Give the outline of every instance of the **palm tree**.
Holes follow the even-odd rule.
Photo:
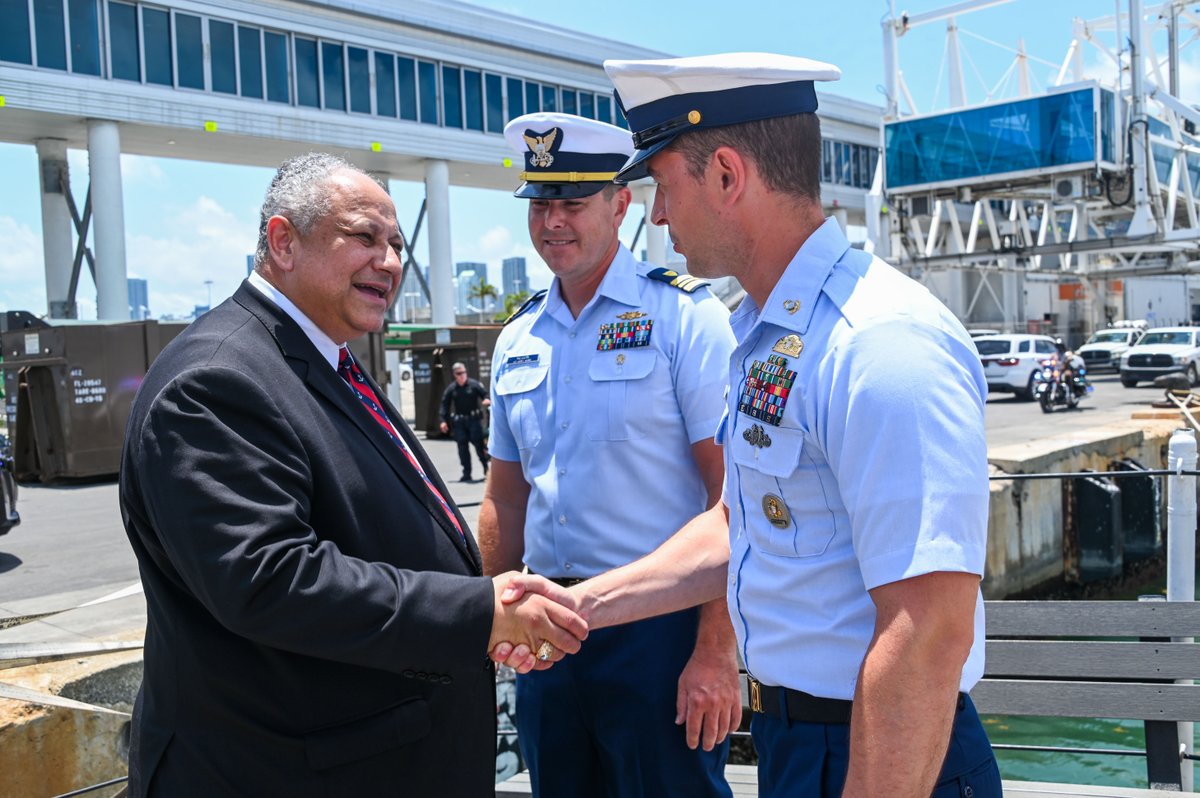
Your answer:
[[[528,291],[517,291],[519,292],[505,295],[504,306],[504,310],[494,316],[494,321],[503,323],[519,308],[523,305],[530,295]]]
[[[488,297],[494,299],[498,297],[498,291],[496,287],[486,282],[485,277],[480,277],[478,283],[471,286],[468,290],[468,298],[479,300],[479,319],[480,323],[484,323],[484,307]]]

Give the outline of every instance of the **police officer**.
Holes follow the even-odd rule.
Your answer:
[[[652,176],[658,185],[652,221],[666,225],[695,275],[735,275],[748,295],[730,321],[739,344],[731,357],[726,412],[717,436],[726,449],[725,503],[694,519],[649,558],[576,587],[591,629],[726,594],[749,682],[761,796],[771,797],[879,795],[1000,796],[997,764],[967,692],[983,674],[984,624],[979,584],[984,565],[989,490],[983,420],[986,387],[979,359],[962,325],[925,288],[848,242],[835,220],[824,218],[819,193],[821,142],[814,81],[837,79],[838,68],[806,59],[757,53],[606,63],[639,150],[617,179]],[[523,656],[522,649],[501,645],[492,656]]]
[[[487,390],[477,381],[469,377],[465,366],[461,361],[452,364],[453,383],[447,387],[443,394],[440,407],[440,429],[443,434],[452,433],[457,444],[462,473],[461,482],[472,482],[472,464],[468,443],[474,446],[485,477],[488,473],[489,457],[484,437],[483,420],[484,409],[492,404]]]
[[[512,120],[504,132],[511,147],[524,154],[525,168],[516,196],[528,200],[528,224],[533,245],[555,275],[549,290],[538,293],[509,320],[496,345],[493,365],[492,470],[480,512],[479,535],[487,573],[523,567],[567,585],[623,565],[653,550],[687,519],[718,502],[722,483],[721,455],[712,438],[721,414],[727,361],[734,344],[726,310],[702,281],[639,261],[618,241],[618,230],[631,201],[630,190],[611,181],[633,151],[627,130],[565,113],[535,113]],[[741,708],[733,634],[725,604],[718,600],[696,609],[604,630],[589,637],[586,648],[563,666],[517,678],[517,727],[535,796],[730,796],[723,772],[728,750],[727,733],[739,725]]]

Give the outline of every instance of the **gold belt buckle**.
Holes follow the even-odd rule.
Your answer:
[[[750,700],[750,707],[752,712],[763,712],[761,688],[760,683],[751,677],[749,680]]]

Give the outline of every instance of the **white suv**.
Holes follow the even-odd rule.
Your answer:
[[[1192,386],[1200,385],[1200,328],[1188,327],[1169,327],[1148,330],[1136,345],[1132,347],[1122,356],[1120,364],[1120,381],[1126,387],[1135,387],[1139,381],[1150,380],[1165,374],[1180,372],[1185,373]]]
[[[1137,343],[1143,334],[1142,330],[1134,328],[1107,328],[1095,332],[1077,352],[1083,359],[1089,372],[1105,369],[1119,371],[1121,357],[1129,348]]]
[[[1041,360],[1057,356],[1058,350],[1054,340],[1048,336],[1025,334],[1004,334],[976,337],[974,343],[980,355],[989,391],[1013,393],[1026,399],[1033,399],[1034,382],[1033,376]]]

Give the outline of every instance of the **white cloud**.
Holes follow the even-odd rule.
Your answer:
[[[489,264],[489,281],[499,288],[502,274],[502,260],[511,257],[524,257],[526,261],[526,271],[531,285],[536,288],[549,286],[552,275],[529,241],[524,229],[520,230],[521,238],[517,240],[512,228],[504,225],[495,225],[482,233],[477,240],[456,241],[454,245],[454,261],[475,261]]]
[[[162,221],[157,229],[171,232],[165,236],[141,234],[127,234],[127,262],[129,272],[141,274],[147,279],[151,312],[153,316],[190,314],[195,306],[207,304],[210,290],[205,281],[212,280],[211,297],[214,305],[231,295],[246,275],[246,256],[253,253],[257,238],[256,223],[238,217],[207,196],[200,196],[192,203]]]
[[[43,255],[41,237],[30,228],[7,216],[0,216],[0,274],[0,310],[26,310],[36,315],[44,315],[47,310]]]

